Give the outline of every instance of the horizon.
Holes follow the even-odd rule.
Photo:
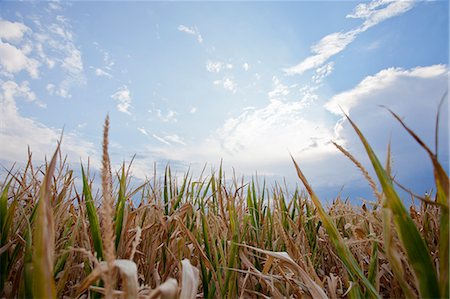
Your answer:
[[[64,127],[62,150],[75,170],[90,158],[93,169],[100,169],[102,129],[106,113],[110,116],[110,154],[114,169],[135,156],[132,171],[137,181],[152,175],[155,162],[160,173],[168,162],[176,173],[183,174],[189,169],[197,176],[205,164],[217,170],[222,160],[226,172],[249,178],[256,174],[272,182],[286,179],[288,186],[301,185],[289,155],[297,161],[311,184],[323,200],[330,200],[338,194],[354,199],[372,197],[372,191],[358,169],[330,143],[335,141],[349,151],[373,174],[371,166],[361,144],[345,119],[344,112],[359,126],[381,160],[386,160],[387,146],[391,139],[395,179],[420,195],[434,188],[432,166],[425,152],[381,105],[393,110],[434,150],[434,129],[439,103],[448,89],[448,68],[449,6],[447,1],[381,1],[367,2],[154,2],[1,2],[0,7],[0,99],[2,114],[0,133],[0,163],[3,168],[26,161],[28,145],[37,163],[52,155]],[[449,166],[448,96],[441,110],[439,129],[439,159],[448,172]]]

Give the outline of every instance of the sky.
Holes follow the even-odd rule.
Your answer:
[[[370,2],[337,1],[243,2],[162,2],[82,1],[64,2],[0,1],[0,163],[3,171],[16,162],[25,163],[29,146],[36,164],[52,154],[63,130],[62,152],[74,168],[90,159],[93,168],[100,168],[102,132],[105,116],[110,115],[110,151],[113,168],[117,169],[135,155],[132,172],[137,181],[152,177],[155,163],[160,174],[167,162],[179,176],[188,170],[196,177],[206,164],[208,170],[218,170],[221,160],[226,173],[264,178],[270,183],[276,181],[292,187],[299,183],[290,155],[294,157],[322,199],[332,199],[337,196],[368,199],[372,196],[367,183],[352,163],[334,147],[331,141],[339,143],[370,169],[364,149],[342,113],[347,113],[358,125],[382,161],[386,159],[387,145],[391,139],[394,174],[397,180],[421,195],[433,187],[431,164],[425,153],[382,106],[392,109],[434,149],[435,121],[439,103],[448,89],[449,77],[449,1],[405,1],[375,0]],[[445,168],[449,166],[448,100],[444,100],[441,112],[438,153]]]

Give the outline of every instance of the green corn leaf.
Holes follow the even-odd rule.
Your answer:
[[[92,196],[91,190],[89,186],[88,180],[85,174],[84,169],[82,164],[81,167],[82,171],[83,189],[83,193],[85,200],[86,209],[89,222],[90,231],[94,246],[95,251],[99,259],[103,260],[103,248],[102,243],[101,232],[97,213]]]
[[[189,173],[189,169],[186,173],[185,177],[184,177],[182,186],[174,204],[173,205],[171,209],[171,213],[173,213],[179,206],[183,197],[187,185]]]
[[[0,199],[0,231],[3,241],[3,236],[5,232],[4,228],[6,220],[8,209],[8,192],[11,181],[11,179],[6,185],[3,190]]]
[[[5,187],[0,198],[0,248],[7,245],[8,240],[8,236],[10,232],[12,222],[15,212],[17,205],[17,201],[15,198],[8,209],[8,191],[10,186],[11,180]],[[9,250],[7,250],[0,254],[0,294],[2,293],[5,281],[8,275],[9,271]]]
[[[436,196],[437,202],[440,206],[440,230],[439,253],[439,281],[441,297],[445,298],[449,298],[449,221],[450,223],[449,214],[450,199],[449,196],[449,179],[447,174],[439,161],[438,162],[437,154],[433,153],[427,145],[408,127],[406,125],[399,116],[392,111],[388,109],[389,111],[403,127],[413,138],[427,153],[433,165],[434,174],[437,193]],[[436,152],[437,150],[437,145],[438,141],[437,137],[438,133],[437,131],[439,119],[439,112],[436,121]]]
[[[168,165],[167,165],[165,170],[164,179],[163,195],[164,203],[164,207],[165,215],[168,216],[169,214],[169,181],[167,180],[170,180],[170,169]]]
[[[368,279],[372,285],[377,286],[376,279],[377,279],[378,267],[378,243],[377,241],[373,241],[372,247],[371,258],[369,265],[368,275]]]
[[[428,249],[417,228],[395,190],[392,181],[382,166],[379,160],[360,130],[352,120],[347,115],[347,118],[357,134],[364,146],[377,175],[386,198],[386,206],[393,212],[393,219],[397,232],[406,252],[408,259],[417,278],[421,297],[430,298],[436,298],[440,297],[439,286],[435,269]]]
[[[122,171],[119,183],[119,192],[117,201],[115,214],[114,218],[115,224],[115,235],[116,233],[115,242],[115,248],[116,252],[117,252],[122,232],[123,226],[124,211],[126,199],[125,193],[126,191],[126,181],[125,164],[123,164],[122,169]]]
[[[322,205],[320,200],[312,189],[304,175],[295,160],[291,157],[295,166],[298,176],[303,183],[313,202],[316,207],[318,214],[322,221],[324,226],[328,233],[330,238],[336,249],[339,256],[340,257],[352,280],[356,283],[358,279],[362,282],[370,296],[374,298],[381,298],[375,288],[365,276],[359,266],[355,258],[341,236],[335,224],[330,216],[326,212]]]

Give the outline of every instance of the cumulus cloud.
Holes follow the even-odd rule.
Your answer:
[[[413,188],[416,193],[423,193],[428,188],[432,187],[432,173],[430,163],[424,151],[412,139],[385,109],[378,106],[385,106],[397,113],[430,147],[434,148],[434,128],[438,104],[448,87],[448,68],[442,64],[423,67],[418,67],[410,69],[393,68],[385,69],[372,76],[368,76],[353,88],[332,97],[325,107],[329,112],[342,117],[337,122],[335,128],[335,138],[359,158],[367,160],[359,141],[340,110],[339,105],[355,121],[371,144],[377,154],[384,153],[388,142],[392,139],[392,145],[395,174],[398,180]],[[443,106],[440,122],[440,147],[441,159],[448,168],[449,139],[448,98]],[[425,177],[423,181],[416,181],[419,176]],[[380,159],[386,158],[380,155]],[[370,170],[370,165],[366,163]]]
[[[38,68],[39,66],[39,62],[32,58],[27,57],[24,51],[8,43],[0,42],[0,65],[5,72],[12,74],[17,73],[23,70],[26,70],[32,78],[37,78],[39,74]]]
[[[26,32],[30,31],[30,28],[25,25],[22,23],[16,22],[12,22],[5,20],[0,19],[0,38],[2,41],[6,41],[14,43],[19,42],[21,41],[23,37]]]
[[[198,26],[188,27],[184,25],[179,25],[178,28],[179,31],[182,32],[186,33],[190,35],[192,35],[196,37],[198,42],[201,43],[203,42],[203,39],[197,27]]]
[[[387,19],[400,15],[411,9],[416,3],[415,1],[391,1],[382,0],[378,1],[375,1],[368,4],[359,4],[354,10],[352,14],[347,15],[347,17],[356,18],[361,18],[365,20],[361,26],[346,32],[336,32],[325,36],[316,44],[311,47],[312,55],[306,58],[297,65],[284,69],[285,73],[289,75],[301,74],[308,70],[319,67],[325,63],[328,59],[344,50],[359,34]]]
[[[131,95],[130,91],[126,85],[125,85],[121,87],[110,97],[118,101],[117,108],[118,111],[124,113],[131,115],[131,111],[130,113],[129,109],[131,106],[132,98],[131,100]]]
[[[343,185],[361,188],[366,187],[366,182],[354,167],[329,141],[334,140],[346,147],[369,169],[372,169],[357,137],[336,107],[341,105],[359,125],[377,153],[384,153],[391,135],[393,142],[394,167],[399,179],[408,184],[406,172],[415,173],[424,173],[428,170],[426,157],[421,156],[422,151],[398,125],[386,111],[378,106],[385,105],[397,112],[422,136],[428,144],[433,144],[434,122],[438,103],[446,89],[448,78],[448,69],[443,64],[406,70],[395,68],[383,70],[366,78],[354,87],[331,98],[325,107],[310,101],[312,90],[301,88],[305,96],[297,100],[270,98],[267,105],[261,108],[249,107],[236,116],[229,118],[206,138],[193,145],[186,144],[182,149],[175,147],[167,147],[163,152],[168,159],[183,160],[201,164],[206,161],[217,163],[222,157],[227,165],[238,166],[237,170],[250,175],[255,169],[261,174],[270,175],[275,173],[284,175],[293,182],[295,174],[289,160],[289,152],[298,161],[312,183],[319,188],[325,187],[336,188],[336,193]],[[448,107],[444,107],[441,122],[441,153],[448,153]],[[166,136],[152,136],[165,145],[175,144]],[[274,87],[281,83],[274,80]],[[417,189],[425,186],[417,184]],[[280,87],[278,95],[283,94]],[[410,161],[416,161],[412,167]]]
[[[406,93],[410,95],[412,99],[417,99],[417,101],[415,109],[417,109],[417,104],[424,103],[429,103],[424,100],[419,99],[413,94],[419,89],[418,84],[424,85],[428,83],[435,84],[440,77],[441,81],[447,77],[447,68],[443,65],[433,65],[426,67],[417,67],[409,70],[405,70],[401,68],[390,68],[382,70],[373,76],[369,76],[364,79],[354,88],[348,91],[338,94],[331,98],[329,102],[325,105],[326,109],[335,114],[342,115],[341,107],[348,115],[354,107],[360,107],[362,104],[367,105],[374,105],[373,100],[378,101],[378,105],[397,106],[405,103],[399,103],[400,100],[392,101],[386,101],[384,96],[377,98],[372,95],[379,93],[393,92],[396,91],[400,93]],[[443,93],[445,89],[443,85],[439,92]],[[372,106],[370,109],[376,108]],[[436,95],[435,91],[433,94]]]
[[[5,20],[0,20],[0,74],[11,80],[17,74],[23,71],[27,72],[32,79],[38,78],[41,72],[42,67],[53,69],[57,66],[59,71],[64,73],[60,75],[61,81],[49,93],[65,97],[70,97],[70,88],[85,84],[84,70],[81,50],[75,45],[75,38],[68,19],[60,15],[49,17],[48,23],[44,25],[37,16],[32,16],[26,21],[32,20],[34,24],[33,30],[24,23]]]
[[[250,69],[250,65],[248,63],[244,63],[242,66],[245,71],[248,71]]]

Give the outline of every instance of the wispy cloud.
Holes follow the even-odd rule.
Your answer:
[[[274,76],[272,78],[272,82],[273,88],[268,94],[269,99],[272,100],[281,100],[285,98],[290,92],[290,91],[289,87],[285,85],[281,82],[279,78],[278,78]]]
[[[28,101],[36,101],[36,96],[30,89],[26,81],[19,84],[10,80],[5,82],[1,82],[0,91],[0,113],[2,116],[2,128],[0,131],[0,140],[2,145],[0,148],[0,156],[3,160],[12,161],[26,161],[27,157],[27,148],[29,145],[33,154],[33,158],[37,161],[43,161],[45,156],[54,151],[61,134],[61,130],[50,128],[35,120],[20,115],[17,105],[17,101],[21,99]],[[86,141],[75,134],[70,132],[66,132],[63,139],[62,148],[64,154],[67,154],[70,162],[78,163],[81,157],[86,162],[88,157],[95,158],[96,154],[95,148],[92,143]]]
[[[326,64],[319,67],[315,70],[315,74],[313,75],[312,80],[315,84],[320,84],[327,76],[331,74],[334,68],[334,62],[330,62]]]
[[[192,35],[196,37],[198,42],[201,43],[203,42],[203,39],[197,27],[197,26],[188,27],[184,25],[179,25],[178,28],[179,31],[182,32],[186,33],[190,35]]]
[[[69,19],[59,14],[55,15],[51,8],[48,12],[49,21],[45,24],[41,23],[42,16],[34,16],[30,17],[34,24],[33,31],[28,34],[25,34],[23,44],[32,46],[28,56],[37,61],[40,66],[45,66],[51,69],[58,67],[63,73],[54,94],[64,97],[71,97],[70,90],[74,87],[80,86],[86,84],[86,79],[84,74],[83,55],[76,43],[76,38],[73,32]]]
[[[173,134],[162,136],[160,136],[156,134],[152,134],[151,136],[160,142],[166,145],[170,145],[177,144],[181,145],[186,146],[186,144],[182,138],[178,135],[177,134]],[[149,135],[147,131],[144,129],[138,128],[144,135]]]
[[[169,109],[164,113],[163,113],[161,109],[157,109],[155,110],[157,118],[164,122],[177,122],[177,114],[178,114],[175,110]]]
[[[164,137],[165,140],[169,142],[180,144],[182,145],[186,145],[186,144],[181,137],[176,134],[172,134],[174,135],[168,135]]]
[[[113,78],[111,77],[113,76],[109,73],[100,68],[96,68],[95,71],[95,75],[101,77]]]
[[[206,64],[206,68],[208,72],[219,73],[222,69],[224,64],[222,62],[218,61],[212,61],[208,60]]]
[[[125,85],[121,87],[110,97],[118,101],[117,108],[119,112],[125,113],[131,115],[131,113],[129,110],[132,100],[130,91],[126,85]]]
[[[170,145],[170,143],[163,138],[155,134],[152,134],[152,138],[153,136],[154,138],[162,143],[167,144],[165,145]]]
[[[215,80],[213,83],[214,85],[221,86],[225,89],[233,93],[233,94],[237,92],[237,84],[232,76],[225,76],[223,79],[219,80]]]
[[[376,25],[381,22],[385,20],[402,14],[406,12],[416,5],[418,1],[402,0],[404,1],[384,0],[376,0],[371,2],[358,4],[355,8],[352,13],[345,16],[348,18],[359,18],[365,20],[361,27],[361,30],[364,31],[371,27]]]
[[[144,135],[149,136],[149,134],[145,128],[139,127],[136,129]]]
[[[359,34],[387,19],[400,15],[411,9],[416,3],[416,1],[402,1],[380,0],[365,4],[359,4],[354,10],[352,14],[347,15],[348,18],[361,18],[365,20],[363,24],[352,30],[345,32],[336,32],[325,36],[316,44],[311,47],[312,55],[306,58],[297,65],[284,69],[285,73],[289,75],[301,74],[308,70],[319,67],[325,63],[328,59],[344,50]]]

